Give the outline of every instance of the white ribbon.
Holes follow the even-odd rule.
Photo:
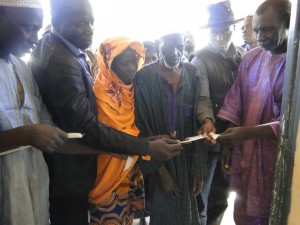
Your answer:
[[[188,143],[198,140],[208,137],[205,135],[196,135],[198,136],[189,137],[185,138],[185,140],[179,142],[182,143]],[[216,139],[220,136],[220,134],[216,134],[212,132],[209,134],[213,139],[217,140]]]

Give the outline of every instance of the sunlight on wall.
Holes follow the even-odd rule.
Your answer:
[[[207,20],[207,13],[206,8],[207,4],[219,2],[221,0],[150,0],[112,0],[106,1],[94,0],[90,0],[94,10],[95,24],[94,42],[93,45],[95,48],[108,37],[117,36],[128,36],[142,41],[147,40],[154,40],[166,32],[179,31],[183,32],[187,31],[191,31],[197,39],[197,48],[201,47],[207,43],[208,36],[204,31],[199,29],[200,26],[205,24]],[[249,14],[253,14],[257,6],[264,0],[231,0],[231,4],[236,18],[241,18]],[[44,0],[44,11],[45,17],[44,22],[44,26],[50,23],[50,17],[49,0]],[[238,27],[233,38],[234,42],[240,42],[241,38],[240,28]]]

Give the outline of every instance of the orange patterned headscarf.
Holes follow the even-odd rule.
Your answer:
[[[143,43],[140,42],[126,37],[114,37],[116,38],[111,38],[107,39],[102,43],[98,49],[97,58],[98,62],[100,66],[104,71],[107,70],[111,70],[111,66],[114,59],[114,58],[120,54],[129,47],[134,50],[135,50],[138,55],[139,56],[140,56],[138,63],[138,71],[143,66],[144,60],[144,48]]]
[[[94,90],[97,102],[98,112],[98,116],[97,114],[98,121],[108,125],[116,129],[129,134],[137,136],[137,129],[134,124],[134,98],[133,85],[126,85],[111,68],[112,63],[115,58],[128,48],[135,50],[138,56],[137,65],[138,70],[141,69],[144,62],[144,48],[142,43],[137,41],[132,40],[126,37],[118,37],[105,40],[98,49],[97,59],[100,67],[99,73],[95,81]]]
[[[100,67],[99,73],[95,81],[94,87],[94,91],[96,98],[97,108],[98,112],[97,117],[98,121],[107,125],[115,129],[134,136],[138,136],[139,132],[138,128],[135,126],[134,103],[134,93],[133,84],[126,85],[111,68],[112,63],[115,58],[128,48],[135,50],[138,56],[137,65],[138,70],[142,67],[144,60],[144,48],[143,44],[125,37],[109,38],[102,43],[98,51],[97,59]],[[93,204],[97,204],[110,198],[114,190],[125,180],[127,175],[136,162],[138,158],[137,156],[124,158],[108,154],[98,154],[97,172],[97,176],[94,188],[89,192],[89,201]]]

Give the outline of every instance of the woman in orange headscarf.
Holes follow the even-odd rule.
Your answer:
[[[135,124],[133,79],[137,71],[142,67],[144,60],[144,49],[143,44],[125,37],[109,38],[102,43],[98,51],[98,61],[100,69],[94,85],[94,91],[96,98],[98,114],[98,121],[115,129],[134,136],[138,136],[139,131]],[[89,200],[92,205],[91,214],[91,225],[106,224],[118,224],[127,225],[132,224],[135,215],[142,211],[144,207],[144,196],[142,175],[140,169],[136,164],[138,156],[130,156],[106,154],[98,154],[97,178],[94,187],[89,194]]]

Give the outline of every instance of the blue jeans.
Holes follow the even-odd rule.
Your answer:
[[[200,214],[200,224],[202,225],[206,225],[207,219],[207,212],[208,200],[212,182],[216,166],[219,158],[220,150],[220,144],[218,143],[214,144],[216,145],[210,146],[204,146],[208,148],[208,156],[209,162],[208,175],[205,180],[203,185],[202,192],[197,198],[202,198],[203,204],[204,204],[204,208]],[[200,201],[201,199],[197,200]]]

